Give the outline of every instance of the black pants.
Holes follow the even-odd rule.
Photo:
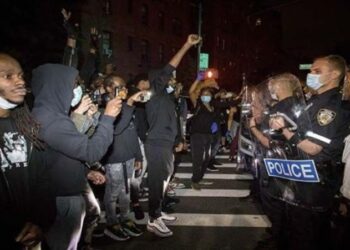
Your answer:
[[[276,242],[278,249],[286,249],[285,245],[286,245],[287,238],[286,215],[286,206],[285,202],[279,200],[272,197],[262,188],[260,194],[263,209],[265,213],[268,217],[271,223],[271,231],[273,240]]]
[[[157,146],[148,144],[145,144],[145,154],[147,159],[148,165],[148,176],[149,198],[149,215],[151,219],[155,219],[161,216],[161,204],[164,197],[164,192],[167,184],[173,171],[173,163],[174,159],[172,149],[172,147]]]
[[[132,204],[136,204],[139,203],[139,193],[140,189],[138,183],[136,183],[132,181],[131,180],[130,187],[130,199]]]
[[[221,137],[222,135],[220,129],[218,132],[210,136],[212,137],[211,142],[211,161],[213,162],[215,160],[215,156],[216,156],[219,150],[221,143]]]
[[[316,212],[299,207],[290,205],[287,205],[287,211],[288,234],[288,245],[290,250],[315,250],[324,249],[326,250],[331,249],[331,233],[330,220],[331,212]]]
[[[210,151],[212,139],[212,135],[210,134],[192,134],[190,139],[191,143],[191,148],[193,167],[193,171],[192,182],[197,183],[202,179],[210,161]]]

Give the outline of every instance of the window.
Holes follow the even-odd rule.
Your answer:
[[[145,25],[148,25],[148,5],[146,4],[142,4],[141,11],[141,23]]]
[[[112,33],[107,31],[103,31],[102,36],[102,51],[103,55],[106,55],[110,57],[112,54],[112,40],[111,42]]]
[[[149,55],[149,49],[150,51],[149,46],[150,48],[149,43],[147,40],[142,40],[141,43],[141,64],[147,63],[145,64],[149,63],[150,60]]]
[[[158,27],[160,31],[164,31],[164,14],[163,12],[159,12],[158,15]]]
[[[164,63],[164,45],[162,44],[159,45],[158,54],[159,62],[162,63]]]
[[[133,0],[127,0],[127,11],[130,15],[133,11]]]

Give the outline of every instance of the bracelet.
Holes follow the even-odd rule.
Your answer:
[[[251,128],[256,128],[258,126],[251,126],[248,128],[253,129]]]

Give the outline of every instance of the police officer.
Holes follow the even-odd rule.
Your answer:
[[[284,187],[286,186],[287,180],[269,177],[263,165],[262,158],[284,158],[290,152],[285,152],[283,145],[286,140],[283,136],[280,131],[271,132],[269,124],[272,119],[279,114],[283,114],[291,120],[295,122],[297,118],[292,108],[300,104],[300,100],[294,95],[298,90],[301,92],[300,82],[297,77],[289,73],[284,73],[270,78],[267,83],[270,97],[266,97],[266,85],[261,88],[256,89],[252,106],[253,117],[250,121],[250,128],[252,133],[258,142],[258,146],[259,150],[256,151],[256,158],[260,159],[259,177],[260,191],[260,196],[264,210],[271,222],[272,226],[272,239],[259,242],[258,248],[270,248],[285,249],[286,236],[285,219],[285,203],[283,199]],[[265,111],[260,109],[265,106],[263,103],[267,99],[272,99],[273,106],[268,109],[269,115],[264,115]],[[292,126],[292,124],[286,124],[286,128]],[[281,152],[275,149],[281,149]]]
[[[310,120],[312,130],[305,133],[293,132],[285,128],[285,122],[281,119],[276,119],[272,124],[273,129],[282,129],[284,135],[291,145],[307,154],[309,158],[314,160],[320,180],[318,183],[295,183],[295,188],[298,201],[295,205],[287,204],[287,223],[290,229],[288,236],[289,246],[290,249],[330,249],[330,211],[334,201],[334,196],[339,188],[338,182],[341,176],[341,167],[340,163],[343,146],[343,140],[348,133],[347,129],[349,125],[348,113],[341,106],[341,95],[339,91],[340,83],[342,83],[344,78],[346,66],[345,60],[341,57],[336,55],[329,55],[329,56],[318,58],[314,61],[309,74],[308,74],[306,83],[309,88],[313,89],[317,93],[308,101],[307,110]]]

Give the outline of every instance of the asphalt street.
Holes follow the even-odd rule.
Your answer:
[[[196,191],[191,188],[191,179],[192,166],[189,155],[185,155],[176,175],[185,185],[185,189],[176,189],[176,197],[180,198],[180,203],[173,206],[175,212],[174,215],[178,217],[177,221],[167,225],[174,233],[173,237],[166,238],[159,238],[146,231],[145,226],[147,222],[147,218],[141,221],[136,221],[145,232],[140,236],[129,240],[125,242],[117,242],[105,236],[101,238],[94,239],[94,247],[102,250],[121,249],[133,250],[164,249],[194,249],[198,250],[215,249],[225,250],[238,249],[254,249],[257,245],[258,241],[266,237],[266,229],[270,227],[270,223],[264,214],[259,204],[251,199],[244,198],[249,194],[249,186],[253,177],[248,173],[237,174],[235,170],[236,164],[229,162],[227,155],[219,155],[217,160],[224,164],[217,166],[220,171],[216,172],[208,172],[203,179],[214,183],[212,185],[204,186],[201,191]],[[142,205],[147,212],[147,201],[143,201]]]

